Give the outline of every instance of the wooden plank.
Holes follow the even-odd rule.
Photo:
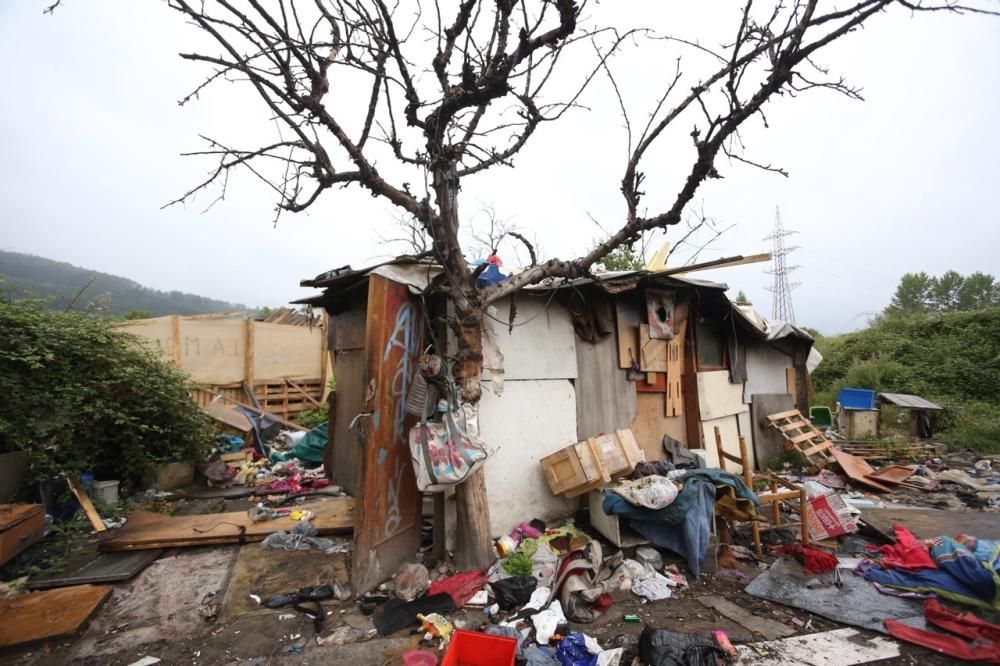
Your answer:
[[[857,482],[883,492],[894,492],[894,490],[890,487],[868,478],[867,477],[875,471],[865,460],[842,451],[835,447],[831,447],[830,450],[834,458],[848,477]]]
[[[258,415],[262,415],[281,424],[287,428],[303,431],[307,431],[309,429],[302,426],[282,418],[268,411],[262,410],[235,399],[230,398],[222,394],[218,394],[219,398],[237,406],[241,407]]]
[[[788,393],[794,397],[798,395],[797,382],[797,372],[795,367],[786,368],[786,389]]]
[[[667,389],[667,373],[652,372],[647,374],[646,378],[633,382],[635,391],[640,392],[664,393]],[[650,378],[654,380],[652,383],[648,383]]]
[[[808,458],[812,455],[822,452],[828,449],[832,446],[832,442],[826,441],[815,445],[802,451],[802,455],[806,456]]]
[[[247,386],[253,386],[254,380],[254,348],[255,326],[256,322],[248,317],[245,321],[244,342],[244,381]]]
[[[369,428],[369,420],[365,417],[359,418],[354,429],[350,428],[351,422],[362,412],[367,383],[365,350],[336,351],[337,359],[334,370],[337,389],[336,394],[336,408],[334,412],[330,470],[336,483],[342,486],[348,494],[356,495],[361,469],[362,443],[359,439],[359,428]]]
[[[5,647],[64,637],[76,634],[95,613],[112,592],[111,586],[82,585],[27,594],[0,600],[0,647]]]
[[[283,380],[298,392],[318,409],[324,406],[314,398],[304,389],[290,378],[287,377]]]
[[[367,423],[371,426],[363,441],[361,480],[357,494],[359,509],[351,580],[355,593],[365,592],[394,574],[403,562],[412,560],[419,546],[422,510],[422,504],[415,480],[408,440],[408,431],[416,419],[406,414],[405,405],[422,346],[423,317],[419,303],[403,285],[374,274],[369,278],[365,354],[372,397],[363,408],[374,415]]]
[[[179,316],[175,315],[171,317],[171,355],[174,365],[181,368],[182,362],[182,358],[180,338],[180,320]]]
[[[69,489],[77,500],[95,531],[98,532],[103,532],[107,530],[100,515],[77,478],[69,475],[65,475]]]
[[[286,517],[259,523],[253,522],[246,511],[186,516],[168,516],[151,512],[137,511],[130,514],[127,524],[110,538],[100,542],[100,551],[138,550],[156,548],[220,544],[260,541],[273,532],[292,528],[296,521]],[[350,497],[338,497],[301,506],[316,514],[312,522],[320,534],[350,532],[354,525],[354,499]]]
[[[641,371],[663,373],[667,372],[667,340],[654,339],[650,337],[650,332],[649,325],[640,323],[639,328],[639,343],[640,353],[639,366]]]
[[[766,415],[792,406],[792,397],[786,394],[752,394],[751,399],[751,420],[752,446],[758,469],[764,469],[771,460],[785,451],[784,440],[780,432],[768,426]]]
[[[592,343],[580,339],[576,339],[576,349],[578,376],[574,383],[576,398],[577,428],[576,441],[629,426],[636,414],[636,383],[628,380],[627,371],[619,367],[615,336],[611,335]],[[610,304],[604,304],[607,308],[610,316]]]
[[[627,369],[631,367],[633,363],[639,364],[639,309],[638,305],[621,298],[616,298],[615,307],[618,354],[618,363],[620,368]]]
[[[890,465],[880,469],[874,473],[866,476],[870,480],[874,480],[880,483],[899,484],[904,482],[914,475],[915,470],[910,468],[898,465]]]
[[[733,621],[755,634],[762,636],[769,641],[791,636],[796,633],[795,629],[774,620],[757,616],[734,603],[719,596],[710,595],[697,598],[702,605],[715,611],[724,617]]]
[[[684,344],[688,324],[687,317],[687,303],[676,305],[674,315],[678,334],[668,342],[667,357],[667,389],[665,399],[665,413],[667,417],[678,417],[683,415],[683,397],[682,384]]]
[[[774,414],[771,414],[766,417],[768,421],[773,422],[779,421],[783,419],[788,419],[796,416],[799,420],[803,420],[802,414],[796,409],[790,410]]]

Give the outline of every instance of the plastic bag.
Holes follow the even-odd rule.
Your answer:
[[[533,576],[516,576],[490,583],[496,601],[500,607],[505,610],[515,609],[527,603],[538,584],[537,579]]]

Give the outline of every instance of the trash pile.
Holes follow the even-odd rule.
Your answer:
[[[640,546],[632,560],[619,550],[606,556],[600,541],[591,538],[570,521],[555,528],[535,520],[522,524],[495,542],[499,558],[488,570],[450,573],[445,565],[434,572],[444,574],[434,580],[423,564],[405,564],[394,578],[359,600],[362,610],[373,614],[373,626],[382,637],[419,626],[424,650],[430,654],[445,651],[445,664],[453,651],[509,648],[510,654],[532,665],[556,664],[613,666],[622,663],[625,645],[600,645],[594,637],[571,629],[571,625],[592,623],[612,607],[611,593],[628,590],[644,603],[667,599],[688,589],[688,582],[675,565],[665,566],[658,550]],[[486,622],[469,627],[449,617],[461,608],[481,609]],[[497,643],[493,637],[506,637],[510,643]],[[626,616],[625,622],[640,620]]]

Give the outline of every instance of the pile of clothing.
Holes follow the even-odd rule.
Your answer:
[[[761,502],[740,477],[717,469],[693,469],[668,472],[669,478],[653,474],[646,476],[638,486],[634,481],[623,483],[621,489],[613,488],[605,493],[602,508],[607,515],[617,515],[634,530],[656,546],[668,549],[684,557],[694,576],[699,575],[710,542],[713,517],[717,503],[725,504],[728,514],[739,520],[751,520]],[[665,484],[680,483],[680,490],[673,494],[665,490]],[[672,494],[672,500],[664,506],[663,501]],[[647,471],[636,468],[640,474]]]
[[[882,587],[913,593],[926,594],[930,593],[962,604],[1000,611],[1000,543],[965,535],[954,538],[941,536],[927,542],[919,541],[903,526],[895,525],[896,544],[871,550],[855,572]]]

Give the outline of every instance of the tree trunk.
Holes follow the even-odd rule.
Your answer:
[[[433,184],[439,209],[439,217],[430,229],[434,238],[436,254],[446,273],[455,311],[455,320],[452,326],[457,343],[454,371],[462,402],[478,404],[481,396],[480,381],[483,367],[482,334],[483,311],[479,295],[458,241],[458,200],[459,180],[456,174],[454,162],[434,170]],[[495,558],[490,531],[490,517],[484,469],[481,467],[456,488],[457,531],[456,564],[461,570],[484,569],[491,565]]]

